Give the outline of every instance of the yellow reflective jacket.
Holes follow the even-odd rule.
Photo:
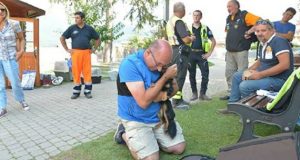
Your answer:
[[[209,50],[210,52],[211,46],[211,42],[208,37],[207,34],[208,30],[206,25],[202,24],[201,23],[200,38],[201,36],[202,48],[203,50],[206,54]],[[189,31],[190,29],[191,33],[193,33],[192,28],[192,24],[190,27],[189,25]]]

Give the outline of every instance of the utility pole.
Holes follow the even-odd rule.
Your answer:
[[[165,21],[168,21],[169,19],[169,0],[165,0]]]

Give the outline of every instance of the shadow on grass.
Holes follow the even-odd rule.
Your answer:
[[[215,98],[209,102],[202,102],[192,105],[192,107],[189,111],[176,110],[176,118],[183,130],[187,145],[186,151],[181,155],[170,155],[160,151],[160,159],[164,160],[175,159],[179,159],[185,155],[199,153],[216,157],[220,147],[236,143],[240,135],[242,127],[241,123],[239,123],[239,117],[233,114],[229,115],[222,115],[216,112],[217,110],[226,106],[226,101],[221,101]],[[113,132],[111,132],[93,141],[85,143],[70,150],[62,153],[51,159],[62,160],[79,160],[83,159],[88,160],[111,160],[109,159],[118,160],[128,160],[132,159],[126,146],[122,145],[117,145],[113,140]],[[275,126],[258,125],[257,131],[260,135],[264,136],[278,133],[279,131]]]

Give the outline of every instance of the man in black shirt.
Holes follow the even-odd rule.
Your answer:
[[[70,26],[63,34],[60,39],[62,45],[67,52],[70,53],[72,61],[72,70],[74,86],[73,90],[73,94],[70,99],[75,99],[79,97],[81,90],[81,75],[83,75],[85,86],[84,90],[84,94],[86,98],[92,98],[91,92],[92,88],[91,71],[91,53],[100,45],[100,41],[99,34],[95,30],[95,29],[88,25],[84,21],[85,15],[81,12],[77,12],[73,15],[75,15],[75,24]],[[72,49],[69,49],[66,43],[65,39],[69,38],[73,39],[72,40]],[[95,39],[95,45],[93,51],[90,43],[91,39]]]
[[[210,29],[199,21],[202,19],[202,12],[199,10],[195,10],[193,13],[193,19],[194,21],[191,28],[192,34],[197,38],[192,42],[190,58],[189,77],[193,94],[190,100],[192,101],[198,99],[198,95],[196,79],[196,64],[200,68],[202,77],[200,94],[199,99],[202,100],[211,100],[211,98],[206,95],[207,88],[209,79],[209,68],[207,59],[211,56],[213,50],[216,44],[216,42]]]

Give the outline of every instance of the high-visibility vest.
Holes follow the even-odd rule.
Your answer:
[[[211,42],[208,37],[207,34],[207,32],[208,30],[206,25],[201,24],[200,37],[201,37],[202,47],[203,50],[206,54],[209,50],[210,52],[211,46]],[[189,26],[189,31],[190,29],[191,33],[193,33],[192,30],[192,26]]]
[[[168,41],[170,45],[178,45],[180,44],[178,40],[176,35],[175,34],[175,27],[176,21],[181,20],[185,23],[182,19],[177,17],[174,14],[169,20],[166,26],[166,30],[168,38]],[[189,31],[187,27],[186,26],[187,31]]]

